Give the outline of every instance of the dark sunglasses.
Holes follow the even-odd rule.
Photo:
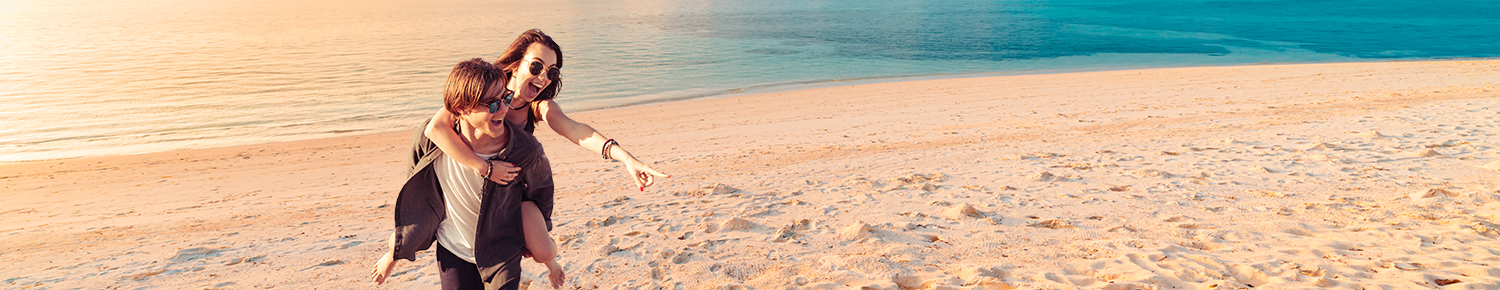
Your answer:
[[[503,94],[502,98],[497,100],[493,98],[487,98],[487,100],[482,100],[480,104],[487,104],[490,113],[492,114],[498,112],[500,108],[503,104],[508,107],[510,102],[513,100],[515,93],[507,89]]]
[[[543,63],[537,60],[533,60],[529,65],[529,70],[532,75],[541,75],[544,71]],[[548,80],[558,80],[560,77],[560,68],[556,66],[545,67],[547,74]]]

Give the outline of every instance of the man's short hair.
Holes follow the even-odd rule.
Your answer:
[[[481,100],[493,86],[503,86],[503,73],[499,68],[479,58],[475,58],[456,64],[447,78],[443,94],[445,109],[454,115],[460,115],[460,110],[478,106]]]

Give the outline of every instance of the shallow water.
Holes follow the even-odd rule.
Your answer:
[[[564,47],[565,83],[559,100],[570,112],[836,80],[986,73],[1026,73],[1260,63],[1318,62],[1485,57],[1500,57],[1500,18],[1488,12],[1500,10],[1496,1],[1411,2],[1407,1],[877,1],[578,1],[522,8],[519,1],[391,1],[287,0],[237,1],[132,0],[116,1],[0,1],[0,162],[140,153],[307,139],[410,129],[439,108],[442,81],[452,64],[474,56],[491,60],[522,30],[541,27]]]

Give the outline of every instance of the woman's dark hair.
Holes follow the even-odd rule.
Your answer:
[[[559,45],[549,36],[538,29],[532,29],[524,32],[519,36],[515,40],[500,56],[494,63],[497,66],[509,76],[513,77],[519,67],[528,47],[534,43],[540,43],[552,49],[557,55],[555,66],[560,70],[563,66],[563,54]],[[533,101],[554,99],[561,87],[561,73],[550,75],[551,81],[548,87],[543,89]]]

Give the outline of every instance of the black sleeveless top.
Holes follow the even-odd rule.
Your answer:
[[[536,122],[537,122],[535,106],[528,102],[528,112],[527,119],[523,127],[523,130],[534,135],[534,131],[536,127]],[[535,101],[531,102],[535,104]]]

